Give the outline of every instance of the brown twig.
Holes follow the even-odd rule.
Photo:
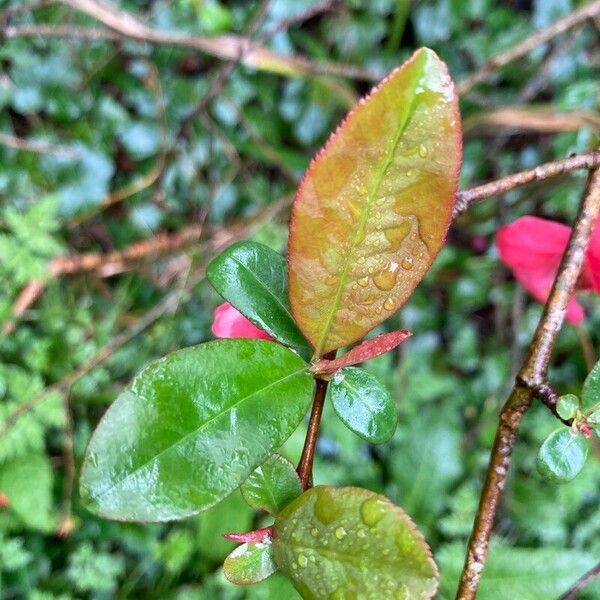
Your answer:
[[[476,85],[486,80],[502,67],[525,55],[532,50],[564,32],[583,23],[587,20],[600,14],[600,0],[594,0],[547,27],[536,32],[508,50],[496,55],[490,59],[479,69],[469,76],[458,83],[457,88],[459,94],[464,94],[470,90]]]
[[[317,379],[316,383],[314,399],[312,407],[306,437],[302,453],[297,470],[303,489],[306,490],[312,487],[313,481],[313,464],[319,428],[325,400],[328,385],[328,381],[321,379]]]
[[[125,38],[144,43],[182,47],[197,50],[223,60],[236,61],[242,56],[242,64],[251,68],[293,76],[324,75],[369,81],[376,81],[382,78],[382,73],[340,63],[324,61],[315,62],[304,56],[279,54],[264,46],[256,45],[249,39],[235,35],[224,35],[212,37],[204,37],[176,34],[148,27],[132,15],[118,9],[107,1],[100,4],[92,0],[63,0],[66,4],[87,14],[105,25],[109,29],[98,29],[66,25],[25,25],[0,27],[0,32],[6,39],[35,36],[77,38],[96,40],[121,40]]]
[[[567,305],[574,291],[583,265],[585,253],[600,211],[600,169],[596,169],[590,174],[582,203],[557,275],[529,350],[510,395],[500,414],[500,420],[472,533],[470,538],[464,567],[457,595],[459,600],[474,600],[486,558],[497,509],[505,485],[512,452],[522,419],[530,406],[537,389],[546,382],[547,372],[552,350],[565,316]]]
[[[581,169],[592,169],[600,166],[600,149],[592,152],[546,163],[531,169],[507,176],[476,187],[458,192],[454,213],[455,217],[466,211],[472,203],[513,190],[518,187]]]
[[[577,600],[579,597],[579,592],[582,590],[595,579],[600,576],[600,563],[587,572],[566,592],[557,600]]]
[[[65,146],[57,145],[37,140],[29,140],[21,138],[5,133],[0,133],[0,145],[5,146],[20,151],[30,152],[40,154],[47,154],[74,160],[81,156],[80,152],[76,149]]]

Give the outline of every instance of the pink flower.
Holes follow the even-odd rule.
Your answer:
[[[524,216],[497,231],[496,242],[501,260],[512,269],[514,276],[532,295],[538,301],[545,304],[559,267],[562,256],[566,248],[571,231],[569,227],[560,223],[532,216]],[[593,291],[600,292],[600,225],[595,230],[587,252],[583,271],[577,286],[578,291]],[[567,308],[566,320],[573,324],[580,324],[585,317],[583,309],[577,300],[572,298]]]
[[[214,318],[211,330],[216,337],[223,338],[245,338],[272,339],[266,332],[258,328],[245,317],[230,304],[226,302],[218,306],[214,311]]]

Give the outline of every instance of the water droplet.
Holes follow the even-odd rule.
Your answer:
[[[364,529],[358,529],[357,533],[357,537],[363,539],[367,536],[367,531]]]
[[[310,562],[314,563],[316,562],[316,558],[312,553],[309,557]]]
[[[401,265],[403,269],[407,270],[411,270],[413,267],[414,263],[414,259],[411,257],[405,257],[402,261]]]
[[[368,285],[369,279],[368,277],[363,277],[357,280],[358,285],[362,287],[366,287]]]
[[[382,291],[389,291],[395,286],[397,278],[397,273],[399,266],[395,261],[390,261],[382,270],[373,277],[374,284]]]
[[[422,144],[419,147],[419,154],[421,158],[425,158],[427,156],[428,152],[426,147]]]
[[[344,527],[337,527],[335,531],[335,536],[338,540],[342,540],[347,534],[347,532]]]
[[[310,534],[314,537],[317,537],[319,532],[317,528],[313,528],[310,530]],[[335,382],[335,378],[334,376],[334,380]]]
[[[377,219],[381,219],[381,212],[377,211],[375,214],[375,218]]]
[[[308,564],[308,559],[305,555],[301,554],[298,557],[298,563],[300,567],[305,568]]]
[[[407,220],[396,227],[389,228],[384,231],[384,235],[387,240],[390,244],[393,251],[397,251],[400,247],[402,243],[407,236],[410,230],[410,224]]]
[[[384,196],[380,198],[378,198],[375,202],[375,204],[378,206],[380,206],[384,204],[386,200],[386,197]]]
[[[392,299],[391,298],[387,298],[384,303],[383,306],[386,310],[390,311],[393,310],[394,306],[394,303]]]
[[[369,527],[375,526],[385,516],[386,512],[384,507],[378,498],[369,498],[363,502],[360,508],[361,520]]]
[[[357,262],[360,264],[364,264],[365,262],[365,258],[364,256],[360,256],[359,258],[358,256]]]
[[[321,487],[316,487],[315,490],[317,497],[314,506],[314,511],[316,518],[326,525],[332,523],[337,517],[339,513],[339,508],[337,499],[325,488]]]
[[[352,285],[352,289],[355,290],[358,288],[357,284],[355,283],[353,284]]]
[[[414,170],[410,169],[406,171],[406,175],[407,177],[411,177],[413,175],[413,171]]]
[[[333,274],[326,277],[325,282],[328,285],[332,285],[336,283],[337,282],[337,278],[335,274],[334,276]]]

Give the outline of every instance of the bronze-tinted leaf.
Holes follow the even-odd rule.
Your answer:
[[[405,302],[424,275],[443,244],[452,214],[461,159],[461,131],[457,96],[445,65],[430,49],[420,49],[353,109],[311,164],[303,179],[294,202],[289,240],[289,280],[290,302],[295,320],[319,356],[358,339],[394,312]]]

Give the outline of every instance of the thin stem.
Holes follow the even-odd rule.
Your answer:
[[[589,19],[600,14],[600,0],[596,0],[583,6],[579,9],[543,29],[541,29],[506,51],[492,57],[482,67],[456,85],[458,92],[462,95],[469,91],[477,84],[486,80],[500,68],[524,56],[532,50],[574,27],[579,26]]]
[[[580,211],[575,223],[555,281],[526,358],[519,372],[514,388],[500,414],[500,420],[470,540],[457,596],[461,600],[471,600],[475,598],[486,558],[497,509],[505,484],[511,456],[521,422],[531,404],[537,389],[546,382],[547,372],[552,350],[565,316],[567,305],[574,291],[583,265],[585,253],[600,211],[600,168],[590,174]]]
[[[586,573],[566,592],[562,595],[560,597],[558,600],[576,600],[579,596],[579,592],[592,582],[595,579],[600,576],[600,563],[594,567]]]
[[[305,441],[302,453],[297,470],[302,486],[304,490],[309,489],[313,483],[313,475],[312,475],[314,456],[318,435],[319,428],[325,400],[328,385],[328,381],[321,379],[317,379],[314,398]]]
[[[518,187],[582,169],[593,169],[600,166],[600,149],[588,153],[569,157],[565,159],[553,161],[539,165],[534,168],[507,176],[469,189],[458,192],[454,213],[455,217],[463,213],[474,203],[512,190]]]

